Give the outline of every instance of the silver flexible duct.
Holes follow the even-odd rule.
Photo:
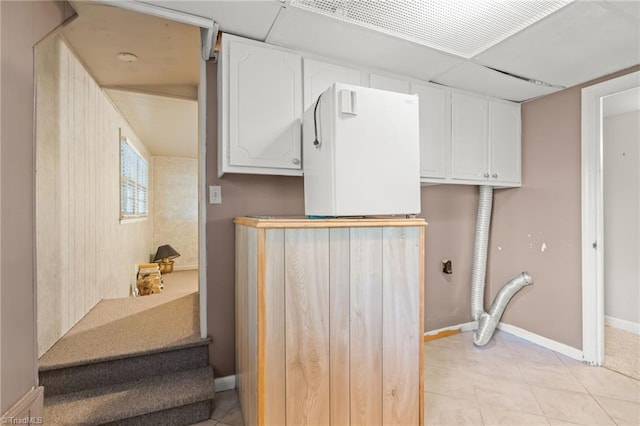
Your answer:
[[[522,288],[533,283],[531,276],[527,272],[523,272],[512,278],[505,284],[496,296],[491,306],[489,313],[482,312],[478,321],[478,328],[474,334],[474,345],[479,346],[483,346],[487,344],[492,336],[499,321],[505,310],[507,305],[513,296]]]
[[[490,186],[479,186],[479,197],[476,227],[471,286],[471,313],[474,321],[478,321],[480,316],[484,311],[484,295],[486,268],[487,250],[491,216],[493,193],[493,188]]]
[[[471,291],[471,312],[473,320],[478,322],[478,328],[474,335],[474,345],[483,346],[489,342],[506,307],[512,297],[522,288],[533,283],[531,276],[526,272],[521,273],[508,281],[499,292],[494,300],[489,313],[484,312],[484,300],[487,253],[493,195],[493,188],[489,186],[480,186],[473,260]]]

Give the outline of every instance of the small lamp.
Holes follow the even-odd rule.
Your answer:
[[[174,248],[169,245],[163,245],[158,248],[155,256],[153,262],[158,263],[160,268],[160,272],[163,274],[171,273],[173,271],[174,259],[180,256],[180,255]]]

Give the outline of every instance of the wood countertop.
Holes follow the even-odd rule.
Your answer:
[[[305,216],[295,217],[255,216],[250,216],[246,217],[236,217],[233,223],[256,228],[334,228],[357,227],[396,227],[427,226],[427,222],[422,218],[380,217],[334,218],[309,218]]]

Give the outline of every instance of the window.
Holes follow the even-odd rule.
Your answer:
[[[148,165],[146,161],[128,141],[127,138],[122,137],[120,144],[120,219],[146,217],[148,213]]]

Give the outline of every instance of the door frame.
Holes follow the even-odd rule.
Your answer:
[[[582,315],[583,337],[583,360],[590,364],[600,366],[604,364],[604,250],[603,193],[603,98],[630,89],[640,86],[640,70],[629,74],[587,87],[582,89],[582,229]]]

